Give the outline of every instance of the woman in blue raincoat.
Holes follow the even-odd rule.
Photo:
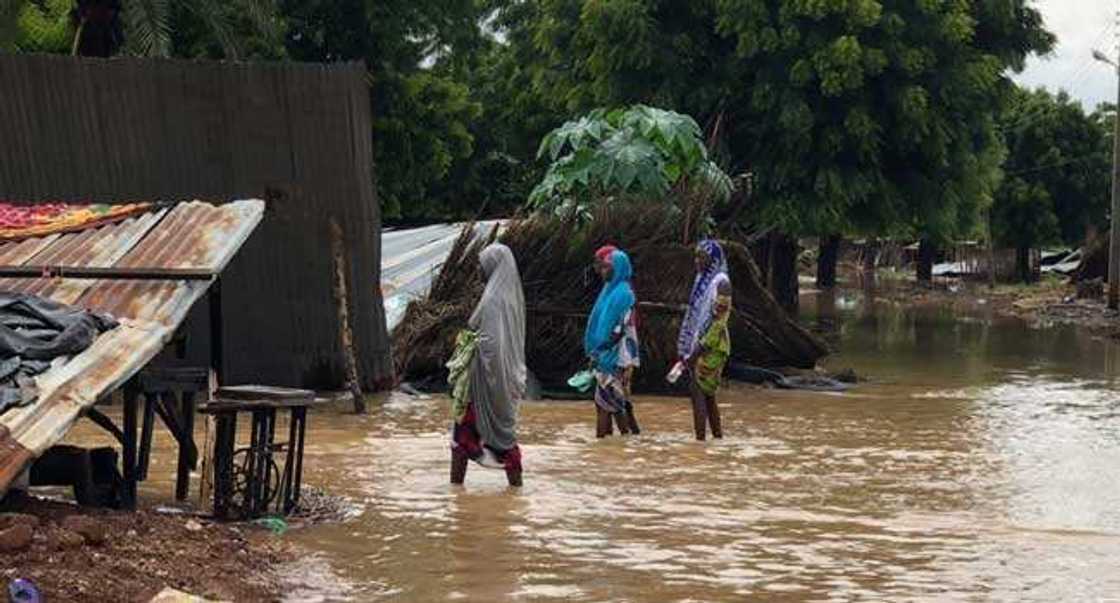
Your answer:
[[[612,424],[617,425],[620,434],[640,433],[630,398],[630,390],[634,369],[641,365],[637,330],[636,299],[631,285],[632,269],[628,254],[612,246],[606,246],[596,251],[596,269],[604,282],[589,319],[585,333],[584,348],[595,376],[595,401],[597,412],[597,437],[601,438],[613,433]]]

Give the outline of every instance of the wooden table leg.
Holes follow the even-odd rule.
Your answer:
[[[292,502],[294,507],[299,503],[301,491],[302,471],[307,410],[307,407],[297,407],[292,410],[293,419],[298,420],[298,436],[297,441],[292,445],[297,446],[295,457],[295,465],[293,492]]]
[[[230,511],[231,498],[233,491],[233,455],[236,436],[236,412],[216,414],[215,423],[214,480],[214,515],[220,518],[227,518]]]
[[[180,404],[180,430],[178,462],[176,482],[176,501],[184,501],[189,494],[190,478],[191,470],[197,468],[197,452],[194,444],[195,396],[193,392],[183,392]]]
[[[137,411],[139,391],[134,388],[126,388],[124,397],[123,418],[123,430],[124,440],[122,454],[122,470],[124,481],[124,497],[123,504],[124,508],[132,510],[136,508],[137,498]]]
[[[274,494],[271,482],[271,470],[274,465],[272,458],[272,447],[274,443],[275,421],[276,413],[275,409],[269,409],[263,412],[264,425],[262,434],[261,461],[261,486],[258,513],[267,513],[269,502]]]
[[[158,402],[156,398],[157,394],[149,393],[144,393],[144,404],[143,419],[140,437],[138,466],[136,475],[137,481],[143,481],[147,480],[150,462],[152,441],[154,428],[155,408]]]
[[[289,433],[287,445],[287,451],[281,484],[280,501],[277,509],[285,515],[289,514],[295,508],[294,491],[294,480],[295,462],[298,427],[296,408],[292,408],[289,414]]]

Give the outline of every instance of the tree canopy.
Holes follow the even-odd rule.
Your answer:
[[[1031,91],[1018,91],[1002,116],[1000,126],[1007,148],[1007,159],[1003,167],[1004,179],[996,194],[992,211],[993,235],[998,243],[1024,249],[1051,244],[1080,245],[1089,229],[1106,226],[1105,222],[1108,212],[1111,158],[1111,122],[1098,113],[1088,114],[1064,93],[1053,94],[1044,90]]]
[[[369,67],[377,191],[387,218],[427,219],[513,212],[546,177],[552,157],[536,158],[545,134],[597,108],[656,107],[695,119],[709,159],[734,176],[749,175],[751,194],[734,197],[747,209],[727,214],[791,234],[899,235],[943,239],[970,233],[993,199],[1052,207],[1060,239],[1071,242],[1104,214],[1089,162],[1077,163],[1078,172],[1048,170],[1036,178],[1023,171],[1084,156],[1099,144],[1102,116],[1074,115],[1073,104],[1056,96],[1052,121],[1016,119],[1035,114],[1042,97],[1018,94],[1007,76],[1030,55],[1049,51],[1055,41],[1029,0],[938,1],[924,0],[611,0],[384,0],[266,0],[133,2],[124,0],[0,0],[0,50],[68,53],[85,48],[139,55],[315,61],[362,60]],[[91,7],[114,7],[117,25],[105,27],[93,22]],[[1006,206],[992,210],[1000,220],[1011,219]],[[646,154],[646,159],[668,160],[664,154]],[[628,178],[629,168],[608,176]]]
[[[899,0],[752,1],[704,0],[695,2],[542,0],[531,11],[516,3],[528,35],[510,36],[516,52],[526,57],[535,91],[566,112],[641,101],[694,115],[718,141],[723,160],[735,171],[751,171],[757,205],[753,218],[793,233],[822,233],[840,230],[900,231],[947,237],[972,227],[998,181],[1001,146],[995,127],[996,114],[1012,86],[1006,71],[1021,68],[1028,53],[1049,51],[1054,38],[1043,29],[1040,15],[1024,0],[989,2],[918,2]]]

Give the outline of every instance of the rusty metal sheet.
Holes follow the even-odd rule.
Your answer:
[[[211,281],[159,280],[155,281],[25,278],[0,280],[0,289],[30,292],[61,302],[110,313],[121,322],[119,327],[100,336],[86,351],[51,368],[36,379],[40,394],[35,403],[0,414],[0,495],[33,459],[63,438],[81,412],[120,386],[143,367],[164,347],[192,307],[205,293]],[[199,202],[186,203],[84,231],[0,244],[0,261],[8,265],[43,265],[148,268],[198,268],[220,274],[262,219],[264,202],[249,199],[217,206]]]

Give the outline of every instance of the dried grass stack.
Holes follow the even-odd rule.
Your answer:
[[[614,244],[629,252],[635,269],[634,287],[641,306],[642,367],[635,382],[638,391],[664,391],[664,377],[676,357],[676,338],[683,307],[688,298],[694,274],[692,245],[681,244],[680,229],[665,211],[654,209],[600,209],[589,224],[555,218],[537,218],[514,221],[499,239],[511,248],[520,267],[528,309],[527,358],[530,370],[546,385],[558,385],[586,364],[582,349],[582,337],[587,316],[601,285],[591,268],[593,253],[601,244]],[[465,323],[482,291],[477,253],[496,238],[496,231],[472,243],[473,224],[458,239],[426,299],[411,303],[393,336],[397,374],[407,379],[446,374],[443,365],[452,350],[454,335]],[[825,345],[789,317],[762,285],[759,272],[745,245],[726,242],[735,293],[732,327],[733,357],[759,366],[811,368],[827,351]]]

